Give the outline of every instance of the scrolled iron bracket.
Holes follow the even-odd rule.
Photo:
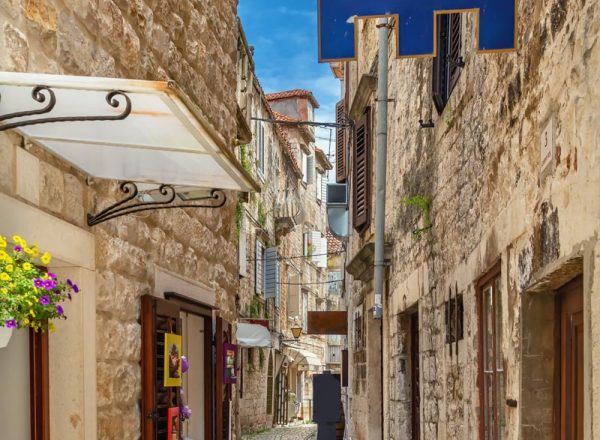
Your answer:
[[[121,100],[116,98],[121,98],[126,102],[123,111],[117,115],[93,116],[72,116],[23,119],[5,124],[0,126],[0,132],[16,128],[34,125],[61,122],[105,121],[113,121],[124,120],[131,114],[132,108],[132,103],[130,98],[124,91],[118,90],[108,92],[105,99],[110,107],[117,109],[122,105]],[[50,113],[54,108],[57,102],[56,96],[53,90],[49,86],[37,85],[32,90],[32,96],[33,100],[41,104],[45,103],[48,98],[48,103],[45,107],[35,110],[9,113],[4,115],[0,115],[0,121],[9,121],[18,118],[26,118],[31,116],[46,115]]]
[[[123,182],[120,186],[120,191],[127,196],[122,200],[108,207],[97,214],[88,214],[87,219],[88,226],[94,226],[102,223],[125,215],[138,213],[152,210],[186,208],[220,208],[224,206],[227,200],[224,190],[214,189],[206,197],[196,198],[193,203],[177,201],[178,199],[176,189],[171,185],[161,185],[158,190],[159,194],[164,199],[147,201],[142,197],[136,184],[132,182]]]

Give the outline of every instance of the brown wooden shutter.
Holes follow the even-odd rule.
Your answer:
[[[457,62],[461,54],[461,15],[457,13],[455,14],[441,14],[436,17],[437,33],[436,37],[437,55],[433,61],[432,84],[432,95],[434,103],[438,113],[442,113],[457,82],[460,76],[461,68],[450,60]]]
[[[167,428],[168,416],[167,418],[168,407],[180,407],[180,397],[179,388],[174,387],[164,388],[164,355],[165,333],[181,334],[180,308],[177,304],[147,295],[142,298],[142,412],[143,440],[162,440],[168,438]]]
[[[355,124],[354,147],[353,186],[353,224],[355,229],[360,233],[364,232],[369,226],[371,218],[371,132],[370,125],[371,121],[370,114],[371,110],[369,107],[363,115]]]
[[[347,142],[346,129],[339,127],[336,130],[336,183],[343,183],[346,181],[347,169],[347,155],[346,148]],[[336,104],[336,123],[341,124],[345,119],[344,117],[345,111],[344,99]]]
[[[449,27],[448,60],[458,61],[461,56],[461,44],[462,40],[461,35],[461,14],[457,13],[448,15]],[[449,76],[448,99],[451,94],[459,78],[462,69],[454,63],[449,63]]]

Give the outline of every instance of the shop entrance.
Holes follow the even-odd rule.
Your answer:
[[[583,288],[582,277],[579,277],[559,290],[560,317],[560,415],[558,419],[560,423],[560,440],[582,440],[584,436],[584,411],[583,407],[584,399],[584,327],[583,304]]]

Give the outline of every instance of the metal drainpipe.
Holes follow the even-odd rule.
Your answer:
[[[383,313],[382,303],[385,269],[385,215],[386,193],[387,153],[388,109],[388,39],[389,33],[388,18],[379,18],[377,25],[379,32],[378,79],[378,86],[377,99],[378,105],[377,120],[377,153],[376,174],[377,178],[375,220],[375,250],[374,273],[374,302],[373,315],[375,319],[382,319]]]

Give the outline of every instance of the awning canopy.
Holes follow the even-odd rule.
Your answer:
[[[236,334],[237,344],[242,347],[251,347],[268,348],[272,347],[272,341],[271,334],[267,328],[261,325],[257,324],[237,323],[237,330]]]
[[[54,75],[0,72],[0,128],[8,124],[44,119],[71,118],[71,120],[16,127],[21,134],[66,160],[85,173],[94,177],[126,181],[251,192],[261,190],[253,178],[241,165],[224,141],[205,120],[199,108],[172,82],[146,81]],[[30,112],[25,115],[10,117],[21,112]],[[91,119],[86,121],[76,121],[82,117]]]
[[[323,367],[323,364],[320,359],[317,355],[307,350],[294,346],[286,345],[283,350],[283,353],[291,358],[292,362],[297,363],[302,369],[315,372],[321,371]]]

